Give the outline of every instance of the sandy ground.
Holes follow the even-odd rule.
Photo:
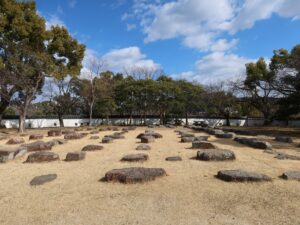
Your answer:
[[[211,141],[221,148],[229,149],[235,152],[237,160],[232,162],[204,162],[190,159],[196,155],[197,150],[190,150],[191,143],[179,143],[179,139],[172,129],[156,128],[164,137],[150,144],[153,150],[148,151],[149,161],[142,163],[132,163],[120,162],[121,157],[130,153],[139,153],[134,149],[138,144],[135,138],[139,132],[143,132],[146,128],[139,128],[126,134],[126,140],[117,140],[111,144],[104,144],[104,150],[96,152],[88,152],[86,160],[75,162],[66,162],[62,161],[37,164],[24,164],[26,157],[0,165],[0,178],[1,182],[0,195],[0,224],[21,225],[60,225],[64,224],[77,225],[155,225],[238,224],[245,225],[262,224],[267,225],[288,224],[295,225],[300,224],[300,181],[285,181],[277,177],[284,172],[290,170],[300,170],[300,165],[299,161],[273,159],[273,155],[237,144],[230,140],[225,141],[211,137]],[[167,177],[159,178],[149,183],[124,185],[125,184],[98,182],[108,170],[132,166],[161,167],[168,173]],[[267,174],[273,178],[273,182],[261,183],[228,183],[218,180],[214,176],[220,169],[243,169]],[[81,150],[86,144],[97,144],[101,140],[90,140],[90,135],[81,140],[73,140],[64,145],[54,147],[53,151],[59,154],[63,160],[67,152]],[[55,181],[36,187],[32,187],[28,184],[33,177],[50,173],[55,173],[59,176]],[[178,155],[184,159],[180,162],[165,162],[165,157]],[[113,131],[98,133],[101,138],[106,134],[112,134]],[[300,153],[294,148],[289,146],[289,152]],[[46,133],[45,129],[40,131],[35,130],[30,132]],[[5,141],[1,141],[0,145],[5,146]],[[279,146],[284,152],[285,146]],[[45,141],[53,139],[46,137]]]

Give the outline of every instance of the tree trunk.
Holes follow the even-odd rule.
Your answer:
[[[266,126],[271,124],[270,116],[269,113],[263,113],[264,118],[264,122],[263,125]]]
[[[90,109],[89,112],[90,110],[89,115],[89,126],[92,126],[92,121],[93,111],[93,107],[94,103],[93,101],[90,105]]]
[[[25,129],[25,122],[26,114],[23,112],[21,112],[19,116],[19,131],[20,133],[24,133]]]
[[[164,124],[163,123],[162,117],[162,113],[160,109],[159,115],[160,121],[160,125]]]
[[[64,127],[63,115],[62,117],[62,115],[58,115],[60,127]]]
[[[231,126],[230,121],[230,116],[228,115],[226,115],[226,126]]]
[[[132,125],[132,113],[130,113],[130,117],[129,124]]]
[[[185,117],[186,122],[186,126],[188,126],[188,112],[186,112]]]
[[[25,125],[25,121],[28,108],[30,101],[31,103],[31,98],[28,98],[28,96],[25,100],[24,105],[19,106],[21,107],[20,111],[19,120],[19,131],[20,133],[24,133],[25,129],[26,129]]]

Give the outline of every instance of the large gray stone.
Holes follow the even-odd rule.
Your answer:
[[[156,132],[154,132],[150,134],[152,136],[157,139],[157,138],[161,138],[164,137],[160,134]]]
[[[286,171],[288,172],[284,172],[281,177],[284,179],[289,180],[296,180],[300,181],[300,171]]]
[[[232,182],[251,182],[266,181],[270,181],[272,180],[269,176],[262,174],[240,170],[223,170],[218,172],[217,177],[218,178],[225,181]]]
[[[85,157],[86,153],[82,151],[77,151],[79,152],[71,152],[67,153],[65,161],[76,161],[83,160]]]
[[[240,143],[254,148],[261,149],[265,149],[272,150],[272,146],[269,142],[263,141],[258,140],[254,138],[246,138],[236,137],[234,140]]]
[[[21,144],[25,142],[25,140],[21,137],[14,137],[16,138],[12,138],[7,141],[6,144],[12,145],[17,144]]]
[[[141,144],[137,146],[136,149],[137,150],[151,150],[151,147],[149,145],[145,144]]]
[[[188,143],[193,142],[194,138],[195,137],[181,137],[181,142],[184,143]]]
[[[100,137],[98,136],[91,136],[90,139],[93,140],[100,139]]]
[[[147,135],[141,137],[141,143],[149,143],[154,142],[155,138],[152,136],[145,136]]]
[[[99,145],[85,145],[87,146],[83,147],[82,151],[96,151],[104,149],[103,148],[103,146]]]
[[[281,160],[300,160],[300,156],[296,156],[283,153],[279,153],[274,157]]]
[[[53,145],[51,144],[53,143],[49,142],[38,141],[36,142],[35,142],[27,144],[23,144],[22,147],[27,148],[28,153],[29,152],[36,151],[42,151],[51,150]]]
[[[65,134],[64,139],[71,140],[81,139],[86,135],[82,133],[68,133],[70,134]]]
[[[53,142],[55,146],[56,145],[59,145],[66,144],[68,141],[64,139],[52,139],[54,140],[47,142],[50,143],[48,142]]]
[[[29,140],[38,140],[43,139],[44,136],[41,134],[33,134],[29,136]]]
[[[182,158],[179,156],[170,156],[172,157],[168,157],[164,160],[169,161],[182,161]]]
[[[279,136],[277,138],[276,136],[274,140],[278,142],[291,143],[293,143],[293,139],[291,137],[287,137]]]
[[[100,132],[97,130],[94,130],[90,131],[90,134],[98,134]]]
[[[66,135],[64,134],[71,134],[75,133],[75,130],[63,130],[62,133],[62,134]]]
[[[57,174],[47,174],[49,175],[45,175],[34,177],[30,182],[30,184],[31,186],[42,185],[46,183],[50,182],[56,179],[57,178]]]
[[[193,141],[208,141],[209,136],[198,136],[194,138]]]
[[[124,183],[126,184],[131,183],[138,183],[145,182],[153,180],[158,177],[165,176],[166,176],[166,173],[164,169],[160,168],[150,168],[136,167],[132,167],[130,168],[114,169],[110,171],[107,172],[104,177],[106,181],[112,181]]]
[[[102,143],[112,143],[114,139],[111,137],[105,137],[102,139]]]
[[[148,160],[149,156],[146,154],[129,154],[131,155],[127,155],[122,158],[121,161],[136,162],[143,162],[147,160]]]
[[[46,151],[41,151],[43,152],[35,152],[31,154],[27,157],[26,163],[33,163],[46,162],[50,162],[59,160],[59,155],[55,153]]]
[[[0,161],[1,163],[4,162],[18,158],[26,154],[27,153],[27,149],[25,148],[19,147],[21,148],[5,148],[1,147],[0,150]]]
[[[235,136],[235,133],[230,132],[228,133],[224,133],[216,134],[215,136],[218,138],[231,139],[235,138],[236,134]]]
[[[181,136],[181,138],[186,137],[195,137],[195,135],[190,133],[182,133]]]
[[[62,130],[52,130],[48,131],[48,136],[61,136],[62,134]]]
[[[213,149],[217,148],[211,143],[206,141],[193,141],[192,144],[192,148],[197,149]]]
[[[233,160],[235,159],[235,155],[232,151],[228,150],[216,149],[208,149],[210,150],[206,150],[198,151],[197,154],[196,159],[204,161],[218,161]]]

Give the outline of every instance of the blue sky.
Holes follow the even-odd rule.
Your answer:
[[[183,78],[204,83],[210,83],[237,78],[244,75],[244,64],[262,57],[270,58],[274,49],[283,48],[290,49],[300,42],[300,1],[296,0],[164,0],[55,0],[49,1],[37,0],[37,7],[40,14],[45,17],[48,27],[52,25],[62,25],[67,27],[72,35],[87,46],[85,63],[91,57],[97,56],[104,60],[107,68],[116,72],[122,72],[127,69],[141,66],[161,69],[167,74],[175,78]]]

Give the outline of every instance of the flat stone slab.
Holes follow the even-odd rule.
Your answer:
[[[166,176],[166,173],[164,169],[160,168],[152,168],[134,167],[130,167],[132,168],[115,169],[108,171],[105,175],[104,179],[109,182],[110,181],[119,182],[127,184],[132,183],[138,183],[150,181],[154,180],[158,177]]]
[[[28,153],[29,152],[36,151],[44,151],[51,150],[53,145],[52,144],[54,143],[40,141],[36,141],[38,142],[35,142],[27,144],[23,144],[22,147],[27,148]]]
[[[272,180],[269,176],[262,174],[251,172],[240,170],[222,170],[218,172],[217,177],[218,178],[225,181],[232,182],[253,182],[266,181],[270,181]]]
[[[184,143],[189,143],[194,141],[194,137],[181,137],[181,142]]]
[[[274,157],[280,160],[300,160],[300,156],[291,155],[283,153],[279,153]]]
[[[41,151],[43,152],[37,152],[30,154],[27,158],[26,163],[35,163],[46,162],[50,162],[59,160],[59,155],[53,152],[45,151]]]
[[[141,133],[137,135],[136,138],[137,139],[141,139],[141,137],[145,136],[145,133]]]
[[[99,145],[88,145],[84,147],[83,147],[82,151],[96,151],[104,149],[103,148],[103,146]]]
[[[113,134],[111,137],[114,139],[125,139],[125,136],[124,136],[120,134]]]
[[[267,149],[272,150],[272,146],[269,142],[263,141],[258,140],[254,138],[244,138],[236,137],[234,140],[240,143],[254,148],[261,149],[265,149],[265,150]]]
[[[190,133],[182,133],[181,136],[181,138],[186,137],[195,137],[195,135]]]
[[[136,149],[137,150],[151,150],[151,147],[149,145],[145,144],[141,144],[137,146]]]
[[[86,153],[84,151],[80,151],[78,152],[71,152],[67,153],[65,161],[76,161],[83,160],[85,157]]]
[[[170,156],[172,157],[168,157],[164,160],[169,161],[182,161],[182,158],[179,156]]]
[[[233,160],[235,159],[235,155],[232,151],[228,150],[214,149],[208,149],[210,150],[206,150],[198,151],[197,154],[196,158],[197,160],[208,161],[218,161]]]
[[[296,180],[300,181],[300,171],[286,171],[288,172],[284,172],[281,177],[284,179],[289,180]]]
[[[48,136],[54,137],[52,136],[61,136],[62,134],[62,130],[51,130],[49,131],[48,132]]]
[[[209,136],[198,136],[194,138],[193,141],[208,141]]]
[[[89,133],[91,134],[98,134],[100,132],[98,130],[94,130]]]
[[[44,136],[40,134],[33,134],[29,136],[29,140],[36,140],[43,139]]]
[[[57,178],[57,174],[47,174],[49,175],[45,175],[34,177],[30,182],[30,184],[31,186],[42,185],[46,183],[50,182],[56,179]]]
[[[102,139],[102,143],[112,143],[114,139],[110,137],[105,137]]]
[[[68,141],[64,139],[55,139],[51,140],[54,141],[60,145],[68,143]]]
[[[122,158],[121,161],[136,162],[143,162],[147,160],[148,160],[149,156],[146,154],[129,154],[131,155],[127,155]]]
[[[79,133],[68,133],[70,134],[66,134],[64,137],[64,139],[70,140],[81,139],[85,136],[85,134]]]
[[[91,136],[90,139],[94,140],[99,139],[101,138],[98,136]]]
[[[235,138],[236,134],[235,136],[235,133],[230,132],[228,133],[218,133],[214,135],[218,138],[231,139]]]
[[[197,149],[213,149],[217,148],[211,143],[206,141],[193,141],[192,144],[192,148]]]
[[[209,134],[214,135],[218,134],[222,134],[225,133],[221,130],[210,128],[205,128],[204,131]]]
[[[63,129],[62,134],[71,134],[75,133],[75,130],[64,130]]]
[[[14,137],[16,138],[12,138],[7,141],[6,144],[12,145],[16,144],[20,144],[25,143],[25,140],[21,137]]]
[[[158,138],[163,138],[163,137],[160,133],[154,132],[152,133],[150,133],[150,135],[157,139]]]
[[[277,136],[279,137],[275,137],[274,141],[288,143],[293,143],[293,139],[291,137],[287,137]]]
[[[20,147],[22,148],[13,148],[15,149],[7,148],[0,148],[0,161],[1,163],[4,162],[18,158],[26,154],[28,149]]]
[[[144,143],[149,143],[154,142],[155,138],[152,136],[142,136],[141,138],[141,142]]]

